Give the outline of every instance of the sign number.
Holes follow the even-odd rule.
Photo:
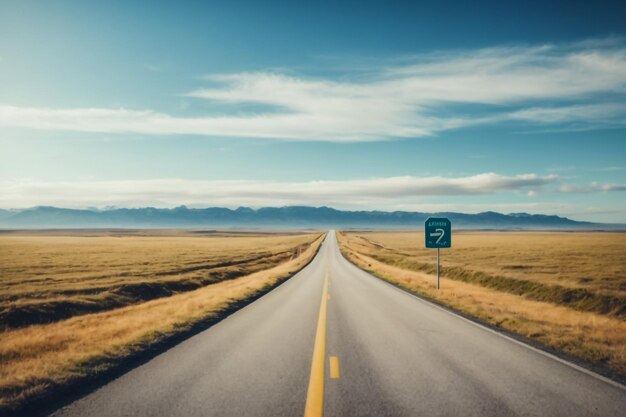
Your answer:
[[[430,233],[430,236],[433,237],[438,237],[438,238],[435,243],[438,245],[445,234],[445,233],[444,229],[434,229],[437,231],[434,233]]]

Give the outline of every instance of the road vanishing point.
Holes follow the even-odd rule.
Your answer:
[[[194,336],[78,400],[53,413],[54,417],[177,416],[557,416],[626,416],[626,387],[475,323],[401,290],[361,270],[346,260],[339,251],[335,235],[331,230],[312,263],[282,285],[208,329]]]

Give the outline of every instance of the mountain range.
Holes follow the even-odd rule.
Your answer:
[[[421,227],[428,217],[448,217],[456,228],[479,228],[512,229],[518,228],[547,229],[594,228],[602,225],[595,223],[577,221],[554,215],[519,213],[504,214],[490,211],[474,214],[451,212],[432,213],[400,211],[347,211],[324,207],[291,206],[283,207],[267,207],[256,209],[241,207],[234,209],[216,207],[202,208],[190,208],[183,206],[170,209],[149,207],[143,208],[73,209],[46,206],[40,206],[32,208],[0,210],[0,227],[12,229],[19,228],[107,228],[111,227],[148,228],[198,227],[203,228],[325,228],[333,227],[342,228],[402,228]]]

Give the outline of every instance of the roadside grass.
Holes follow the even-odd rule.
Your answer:
[[[456,234],[454,250],[443,250],[442,259],[446,278],[475,284],[539,301],[544,301],[566,306],[582,311],[589,311],[626,318],[626,261],[626,233],[531,233],[527,232],[493,233],[464,232]],[[366,234],[354,234],[356,240],[351,244],[358,247],[359,251],[384,263],[410,270],[436,274],[436,265],[433,253],[417,243],[417,234],[404,232],[386,233],[375,232]]]
[[[269,289],[288,278],[311,261],[325,236],[316,235],[317,239],[295,257],[276,266],[241,277],[219,282],[194,290],[109,311],[79,316],[50,324],[29,326],[0,333],[0,414],[15,411],[50,398],[65,388],[98,376],[117,366],[126,358],[145,351],[172,336],[187,331],[197,323],[213,318],[217,319],[225,312]]]
[[[229,279],[233,279],[266,269],[293,258],[319,236],[318,234],[236,234],[232,235],[167,233],[148,235],[145,231],[136,233],[102,232],[95,233],[67,232],[12,233],[0,235],[0,331],[27,325],[49,323],[75,316],[118,308],[195,289]]]
[[[626,232],[594,232],[484,231],[455,231],[453,238],[453,249],[442,251],[442,262],[447,266],[456,266],[493,275],[503,274],[508,277],[525,279],[547,284],[557,284],[570,288],[585,288],[595,292],[613,295],[626,295],[626,264],[623,260],[626,253]],[[423,231],[412,231],[356,233],[356,234],[383,248],[402,254],[410,255],[416,262],[435,264],[432,250],[424,249]]]
[[[497,326],[536,341],[543,345],[598,366],[603,370],[623,381],[626,377],[626,322],[622,314],[616,316],[615,311],[623,311],[623,305],[604,314],[591,311],[579,311],[567,303],[559,303],[552,298],[549,302],[536,300],[530,295],[537,289],[533,285],[541,285],[537,277],[526,279],[533,284],[525,291],[513,292],[506,284],[503,292],[497,286],[503,284],[489,285],[490,277],[486,274],[476,281],[461,279],[452,279],[448,274],[450,267],[444,265],[441,289],[436,290],[436,281],[430,264],[414,266],[408,252],[404,255],[406,259],[397,259],[398,253],[393,245],[393,233],[387,233],[382,244],[377,233],[366,234],[341,232],[337,234],[342,253],[353,263],[383,279],[417,294],[429,298]],[[514,253],[503,261],[508,264],[517,262]],[[447,258],[454,251],[445,251],[443,257]],[[470,237],[483,239],[479,233]],[[553,258],[546,260],[548,264],[556,262]],[[399,241],[407,237],[399,233]],[[495,261],[488,267],[493,270]],[[460,239],[458,234],[454,249]],[[418,238],[413,235],[415,246]],[[514,233],[509,239],[517,238]],[[507,252],[500,246],[500,252]],[[482,261],[478,255],[477,263]]]

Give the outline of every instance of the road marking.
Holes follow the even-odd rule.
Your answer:
[[[331,379],[339,379],[340,377],[340,373],[339,360],[337,356],[330,356],[330,375]]]
[[[325,352],[327,307],[328,295],[328,272],[326,272],[323,287],[317,327],[312,360],[311,370],[304,416],[307,417],[323,417],[324,385]]]

